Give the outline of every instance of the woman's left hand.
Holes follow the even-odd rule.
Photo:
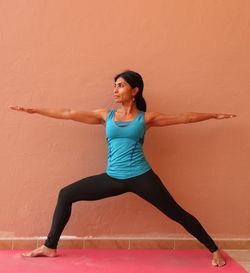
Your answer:
[[[228,118],[232,118],[237,116],[234,114],[214,114],[214,118],[219,119]]]

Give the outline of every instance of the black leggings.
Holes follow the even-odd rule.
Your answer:
[[[82,200],[96,200],[119,195],[128,192],[132,192],[138,195],[156,207],[171,219],[181,224],[186,230],[200,241],[204,245],[208,248],[211,253],[217,250],[218,248],[213,240],[207,233],[197,219],[178,205],[162,183],[159,177],[158,177],[152,169],[143,174],[132,178],[124,179],[119,179],[113,178],[104,173],[84,178],[65,187],[60,190],[56,207],[54,213],[51,229],[45,242],[44,245],[50,248],[56,249],[61,234],[71,215],[72,203]]]

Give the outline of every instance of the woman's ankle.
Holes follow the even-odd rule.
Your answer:
[[[42,246],[51,251],[56,251],[56,249],[51,248],[47,247],[44,243]]]

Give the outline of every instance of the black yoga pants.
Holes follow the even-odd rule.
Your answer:
[[[60,236],[70,217],[72,208],[72,203],[83,200],[97,200],[130,192],[135,193],[156,207],[167,216],[180,224],[191,234],[195,237],[212,253],[218,249],[215,243],[195,217],[180,207],[162,183],[159,177],[158,177],[151,168],[150,170],[141,175],[126,179],[118,179],[108,176],[107,173],[103,173],[84,178],[65,187],[60,190],[56,207],[54,212],[51,229],[44,244],[46,246],[53,249],[56,249]]]

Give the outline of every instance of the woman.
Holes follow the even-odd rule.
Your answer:
[[[55,109],[25,108],[17,106],[9,106],[12,110],[23,111],[30,113],[36,113],[54,118],[72,120],[89,124],[103,124],[106,128],[106,137],[108,145],[108,163],[106,172],[88,177],[84,178],[65,187],[60,190],[57,203],[54,214],[51,229],[45,243],[38,248],[30,252],[21,254],[26,257],[33,257],[40,256],[55,257],[57,245],[61,234],[69,219],[71,214],[72,203],[82,200],[96,200],[122,194],[128,192],[133,192],[152,204],[170,218],[179,223],[191,234],[207,247],[213,255],[212,264],[215,266],[223,266],[225,263],[225,259],[213,240],[207,233],[196,218],[179,206],[164,186],[159,178],[150,167],[144,156],[142,148],[145,133],[150,127],[159,126],[167,126],[177,124],[183,124],[201,121],[213,118],[219,119],[236,117],[236,115],[205,113],[191,113],[176,115],[171,115],[155,112],[146,112],[146,103],[142,95],[144,85],[141,75],[133,71],[127,70],[114,77],[114,98],[116,103],[121,103],[121,108],[114,110],[100,109],[88,112],[84,111],[78,111],[67,109]]]

